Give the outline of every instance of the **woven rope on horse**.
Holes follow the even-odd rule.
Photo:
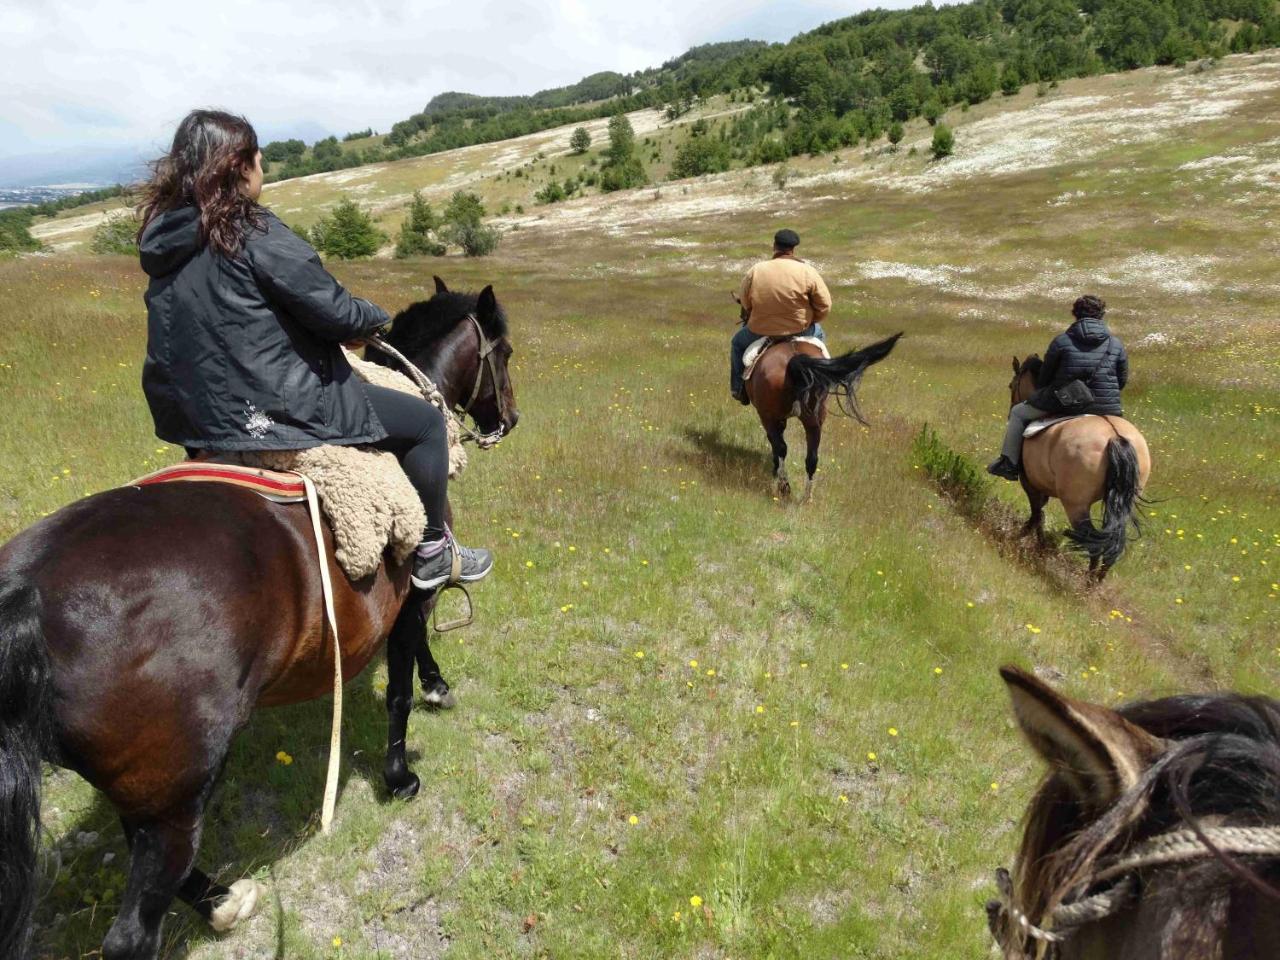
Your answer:
[[[1158,835],[1103,863],[1080,889],[1085,889],[1115,878],[1120,878],[1113,886],[1095,895],[1062,904],[1053,910],[1047,928],[1036,925],[1014,905],[1012,886],[1008,871],[998,869],[996,877],[1000,898],[999,911],[1015,920],[1024,934],[1042,942],[1057,943],[1066,939],[1080,927],[1112,916],[1127,906],[1135,894],[1136,882],[1133,875],[1143,869],[1208,858],[1220,854],[1272,858],[1280,857],[1280,827],[1250,827],[1212,826],[1202,828],[1200,833],[1190,829],[1177,830]]]
[[[501,434],[482,435],[468,427],[449,407],[445,399],[433,382],[424,373],[403,354],[380,337],[374,336],[366,342],[397,361],[422,392],[424,398],[440,409],[445,418],[451,449],[455,443],[460,445],[464,438],[473,440],[480,449],[490,449],[501,440]]]

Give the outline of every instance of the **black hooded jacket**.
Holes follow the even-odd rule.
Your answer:
[[[227,259],[200,242],[198,210],[191,206],[158,214],[140,239],[140,263],[151,279],[145,297],[148,310],[148,344],[142,382],[159,438],[185,447],[210,451],[296,449],[328,443],[372,443],[387,435],[338,345],[364,337],[390,321],[385,311],[351,295],[324,269],[315,251],[274,215],[263,209],[263,227],[250,229],[240,255]]]
[[[1065,332],[1054,339],[1047,350],[1037,381],[1038,390],[1031,400],[1032,405],[1051,412],[1057,408],[1048,391],[1064,386],[1076,379],[1084,380],[1096,399],[1083,413],[1123,415],[1121,393],[1128,380],[1128,363],[1126,351],[1120,340],[1112,335],[1101,318],[1084,317],[1073,323]]]

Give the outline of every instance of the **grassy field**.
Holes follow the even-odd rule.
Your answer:
[[[220,941],[177,905],[167,927],[166,957],[232,958],[934,958],[987,956],[984,903],[994,868],[1011,860],[1021,814],[1039,773],[1011,724],[995,665],[1013,661],[1059,679],[1069,692],[1109,703],[1194,688],[1274,692],[1280,675],[1280,434],[1277,287],[1280,81],[1273,58],[1233,58],[1208,80],[1168,70],[1070,83],[1041,102],[1029,91],[966,116],[954,162],[938,165],[903,150],[808,162],[796,184],[778,192],[761,171],[575,204],[507,233],[495,258],[365,262],[334,267],[345,284],[393,310],[430,294],[432,272],[459,288],[493,283],[511,318],[521,427],[494,452],[477,456],[453,493],[463,540],[496,549],[499,568],[477,593],[479,624],[437,642],[437,655],[461,702],[454,712],[413,714],[408,744],[425,790],[410,804],[390,802],[381,789],[384,668],[372,668],[348,688],[343,790],[333,836],[316,835],[327,739],[328,703],[259,713],[237,742],[206,831],[201,863],[224,880],[257,874],[272,891],[261,915]],[[973,522],[936,491],[912,456],[912,440],[927,422],[952,449],[982,463],[995,451],[1008,399],[1009,356],[1043,350],[1079,291],[1103,294],[1134,369],[1125,404],[1154,452],[1145,531],[1101,590],[1086,590],[1077,560],[1028,555],[998,534],[1005,516],[1025,509],[1014,485],[994,486],[989,522]],[[137,383],[145,336],[141,277],[131,261],[66,255],[0,262],[0,386],[11,407],[0,437],[0,537],[82,495],[120,483],[179,455],[155,441]],[[861,398],[873,424],[829,423],[814,503],[802,509],[771,499],[765,439],[753,416],[725,397],[727,343],[737,314],[726,294],[782,222],[797,228],[836,295],[828,337],[843,349],[904,329],[895,355],[866,375]],[[80,958],[97,951],[121,895],[124,848],[112,811],[74,776],[50,770],[45,805],[51,865],[41,916],[41,957]],[[1019,165],[1000,157],[1034,139]]]

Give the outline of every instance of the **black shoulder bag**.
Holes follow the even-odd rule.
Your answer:
[[[1086,377],[1073,380],[1061,387],[1050,389],[1050,393],[1062,412],[1071,413],[1081,411],[1094,403],[1095,397],[1088,384],[1111,355],[1111,339],[1109,337],[1101,358],[1090,371]]]

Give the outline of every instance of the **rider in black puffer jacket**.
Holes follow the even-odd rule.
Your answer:
[[[1104,320],[1106,305],[1100,297],[1089,295],[1078,298],[1071,309],[1076,321],[1050,344],[1037,377],[1037,389],[1027,401],[1012,405],[1001,455],[987,467],[989,473],[1008,480],[1019,480],[1023,430],[1030,421],[1062,412],[1054,396],[1054,391],[1076,380],[1084,381],[1094,396],[1094,402],[1082,409],[1072,409],[1073,413],[1123,416],[1121,393],[1128,380],[1128,359],[1123,343],[1112,335]]]
[[[1121,393],[1128,380],[1128,356],[1121,341],[1112,335],[1104,320],[1105,304],[1098,297],[1083,297],[1080,301],[1095,301],[1084,305],[1093,312],[1075,314],[1078,318],[1068,329],[1053,340],[1046,353],[1037,381],[1038,390],[1030,402],[1041,409],[1052,409],[1046,391],[1062,387],[1076,379],[1084,379],[1094,396],[1094,402],[1081,412],[1097,414],[1123,416]]]

